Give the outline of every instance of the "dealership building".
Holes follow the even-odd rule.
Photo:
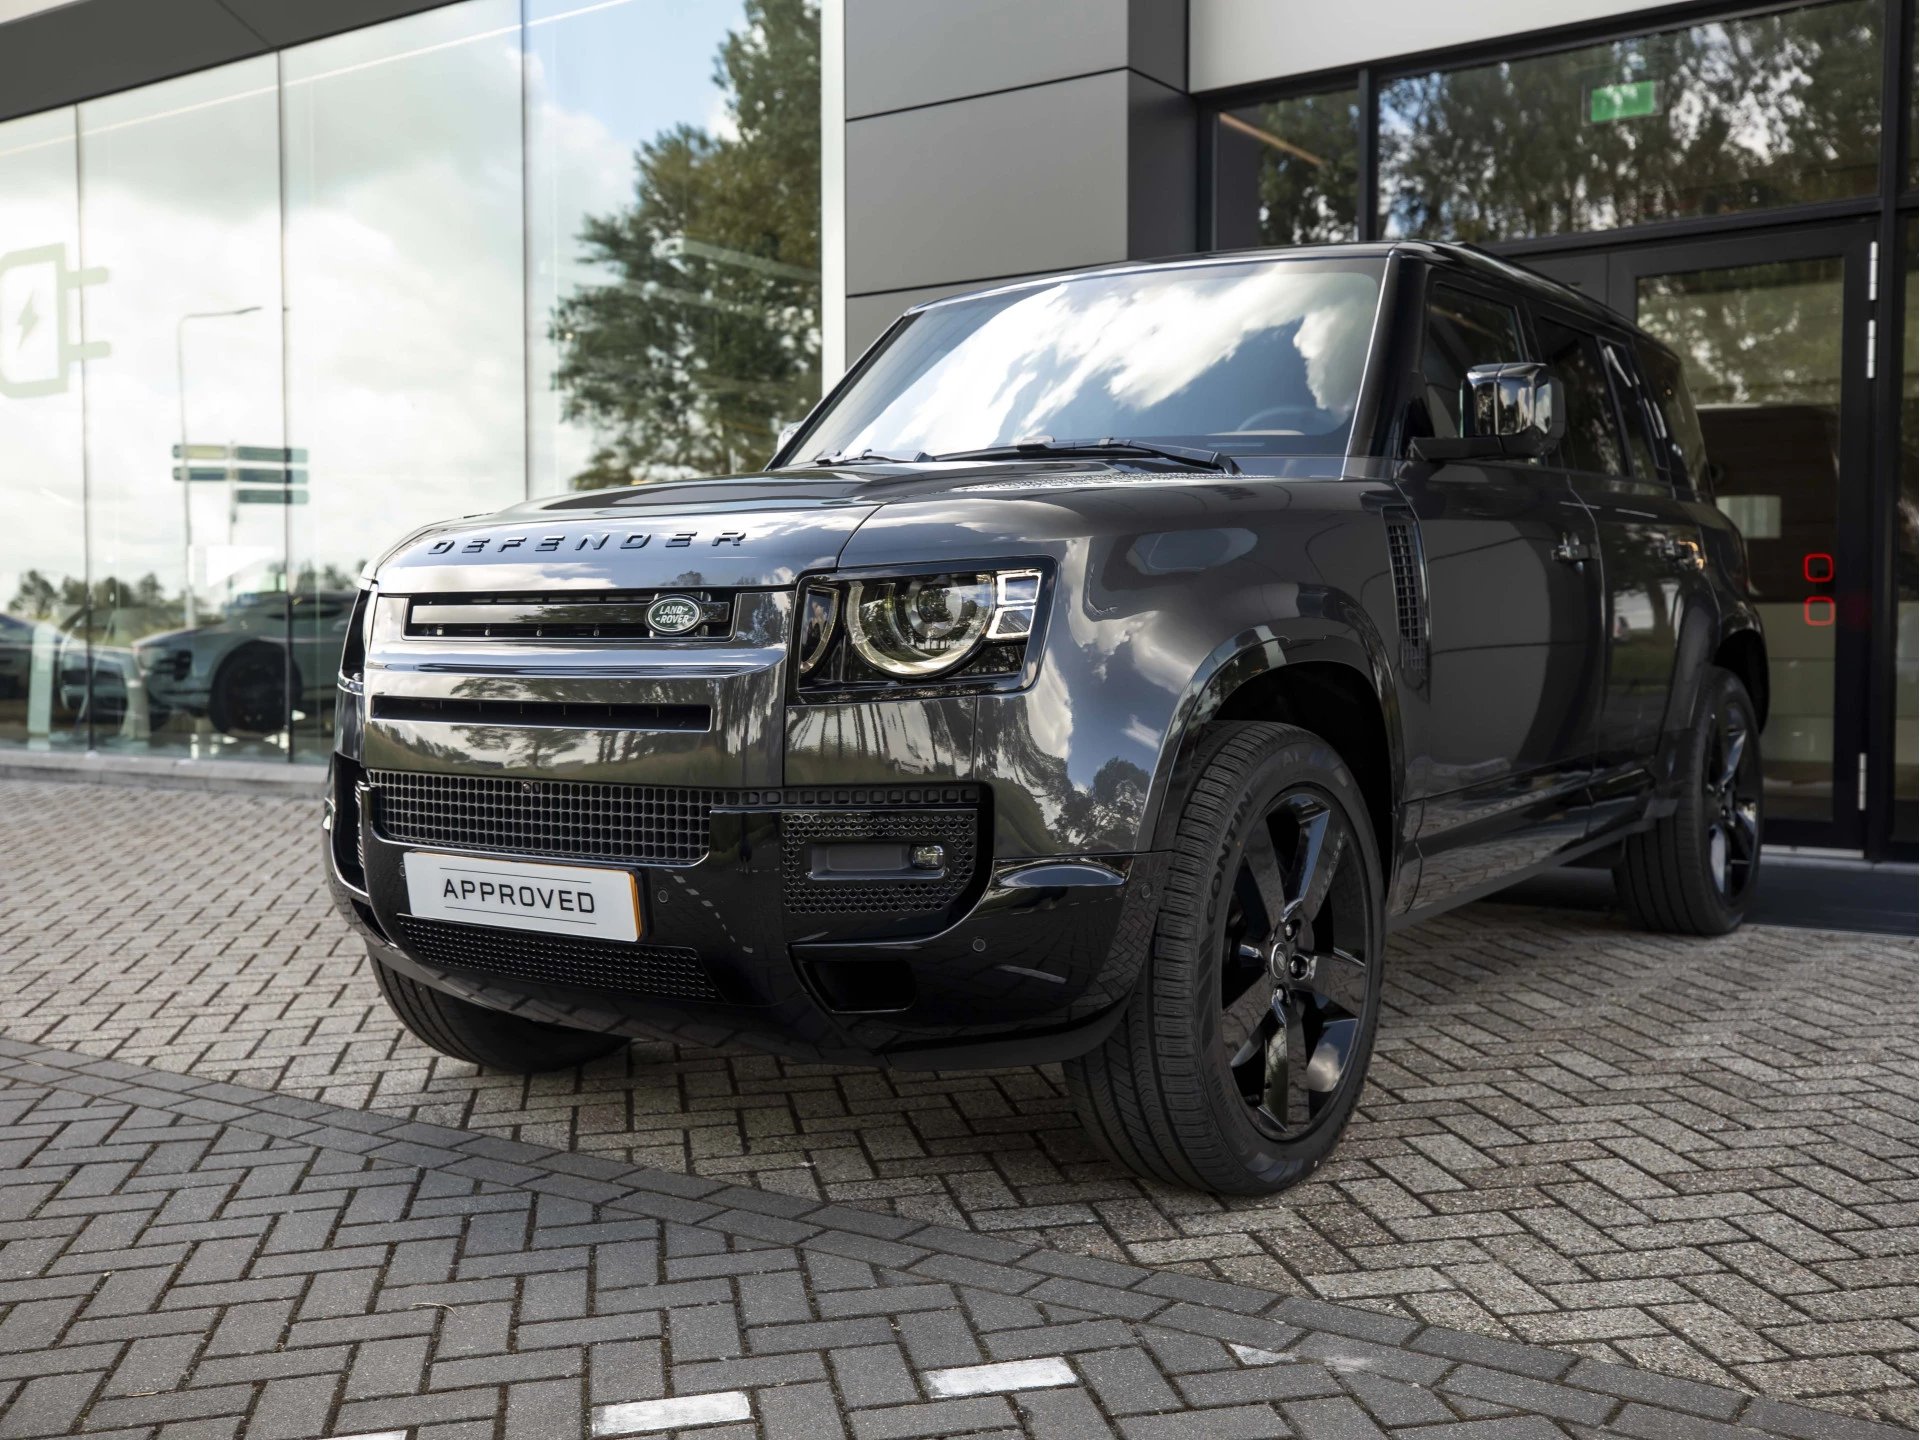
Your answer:
[[[1764,738],[1771,839],[1881,859],[1913,859],[1916,832],[1916,268],[1915,24],[1909,0],[1689,4],[1242,0],[0,0],[0,772],[56,766],[248,775],[325,760],[333,673],[358,568],[415,525],[570,489],[759,466],[774,440],[906,305],[1014,278],[1199,250],[1396,238],[1467,240],[1587,291],[1669,341],[1685,362],[1717,469],[1715,500],[1743,526],[1772,656],[1772,712]]]

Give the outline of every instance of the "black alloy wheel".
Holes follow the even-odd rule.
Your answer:
[[[1115,1160],[1149,1179],[1225,1194],[1271,1195],[1305,1178],[1331,1154],[1360,1097],[1378,1022],[1384,970],[1384,883],[1367,797],[1337,750],[1319,735],[1279,722],[1223,722],[1208,728],[1183,768],[1183,798],[1159,832],[1168,862],[1134,989],[1113,1031],[1092,1050],[1062,1066],[1076,1108],[1091,1137]]]
[[[1729,671],[1713,667],[1702,680],[1691,727],[1682,740],[1676,762],[1676,799],[1671,813],[1626,840],[1614,872],[1617,897],[1630,918],[1648,929],[1678,934],[1721,935],[1741,925],[1755,895],[1762,864],[1764,829],[1764,793],[1759,721],[1745,684]]]
[[[1221,1052],[1255,1124],[1276,1140],[1297,1141],[1320,1122],[1358,1079],[1359,1034],[1374,988],[1374,969],[1349,947],[1365,943],[1364,925],[1342,917],[1363,892],[1353,872],[1359,858],[1353,834],[1327,797],[1301,785],[1281,794],[1247,839],[1235,880],[1221,971]]]

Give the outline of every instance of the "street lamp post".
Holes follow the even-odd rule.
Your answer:
[[[197,608],[192,575],[191,455],[188,433],[184,338],[185,327],[189,321],[242,316],[256,312],[262,307],[252,305],[233,309],[182,314],[176,323],[176,359],[180,436],[180,459],[183,502],[184,622],[189,629],[197,623]]]

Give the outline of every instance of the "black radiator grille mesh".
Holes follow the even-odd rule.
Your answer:
[[[599,941],[460,925],[402,916],[396,922],[408,950],[428,964],[555,985],[577,986],[700,1001],[718,1001],[721,997],[695,951],[689,949]]]
[[[370,775],[375,788],[377,824],[385,837],[400,843],[651,864],[693,864],[708,853],[711,810],[733,794],[725,790],[558,781],[533,781],[378,770]]]

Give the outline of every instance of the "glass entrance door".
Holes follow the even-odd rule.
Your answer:
[[[1885,622],[1873,604],[1872,450],[1867,395],[1869,226],[1851,224],[1785,233],[1627,249],[1525,262],[1594,293],[1604,263],[1606,301],[1673,347],[1684,362],[1712,462],[1715,502],[1740,525],[1748,543],[1753,590],[1765,624],[1770,660],[1772,706],[1762,739],[1769,842],[1855,849],[1863,846],[1870,660]]]

